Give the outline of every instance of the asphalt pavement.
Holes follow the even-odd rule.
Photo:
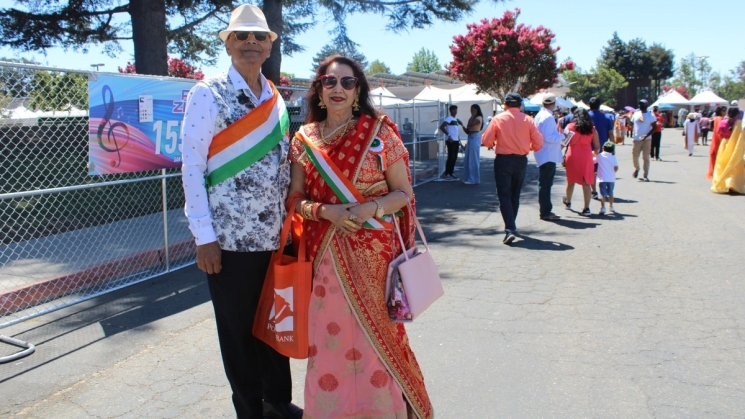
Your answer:
[[[519,236],[511,246],[501,244],[503,224],[499,214],[492,171],[493,154],[482,148],[482,183],[433,182],[417,187],[418,211],[444,282],[446,294],[408,328],[438,418],[745,418],[745,260],[741,255],[745,230],[745,196],[715,195],[704,178],[708,165],[708,147],[697,147],[691,158],[683,148],[679,129],[669,129],[663,133],[662,162],[651,162],[650,183],[632,179],[631,145],[617,147],[620,169],[616,186],[616,215],[598,216],[599,202],[591,202],[592,217],[580,217],[580,190],[576,191],[574,212],[564,209],[560,201],[565,183],[560,169],[553,192],[554,211],[563,217],[558,223],[538,220],[537,171],[531,161],[517,221]],[[224,377],[205,277],[196,268],[190,267],[83,303],[2,329],[0,333],[37,344],[37,353],[14,363],[0,366],[0,416],[12,418],[233,418],[229,388]],[[292,361],[295,403],[303,405],[304,361]],[[0,347],[0,355],[12,350]]]

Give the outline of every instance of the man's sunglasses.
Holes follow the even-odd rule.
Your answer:
[[[338,80],[336,76],[330,75],[325,75],[320,77],[320,81],[323,87],[327,89],[333,89],[337,84]],[[340,78],[341,85],[343,89],[347,90],[351,90],[355,88],[357,84],[358,80],[356,77],[349,76],[345,76]]]
[[[269,34],[268,32],[241,31],[237,32],[232,32],[237,40],[242,42],[247,40],[250,34],[253,34],[255,40],[259,42],[263,42],[268,38]]]

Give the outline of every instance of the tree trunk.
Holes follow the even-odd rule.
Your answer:
[[[273,32],[277,33],[278,37],[273,43],[270,57],[262,64],[262,72],[264,76],[278,86],[279,82],[281,67],[281,47],[283,31],[282,0],[263,0],[263,11],[269,27]]]
[[[167,48],[168,43],[167,34],[165,0],[131,0],[129,4],[129,13],[131,17],[136,70],[138,74],[161,75],[168,75]]]

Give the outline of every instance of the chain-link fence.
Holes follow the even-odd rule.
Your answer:
[[[164,273],[192,263],[194,259],[194,246],[183,211],[184,201],[179,169],[172,169],[89,177],[88,158],[89,134],[87,111],[88,107],[88,76],[93,73],[0,62],[0,233],[0,328]]]
[[[183,210],[184,198],[179,168],[131,173],[90,176],[88,164],[89,150],[88,79],[103,74],[12,63],[0,62],[0,328],[151,278],[193,263],[195,251],[194,244]],[[442,104],[436,102],[382,108],[399,126],[410,154],[415,183],[419,184],[436,176],[441,165],[435,132],[443,115]],[[301,126],[304,117],[303,101],[307,88],[280,88],[290,114],[292,135]]]

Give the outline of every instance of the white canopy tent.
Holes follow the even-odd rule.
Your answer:
[[[681,95],[681,94],[674,90],[670,90],[669,92],[664,95],[659,97],[651,106],[659,106],[660,104],[679,105],[689,105],[690,101]]]
[[[560,108],[569,109],[577,105],[573,101],[564,98],[560,96],[556,95],[556,105]],[[545,96],[549,93],[552,93],[547,91],[548,92],[541,92],[534,95],[529,99],[531,103],[541,105]]]
[[[590,107],[581,100],[575,105],[581,108],[588,109],[590,109]]]
[[[704,91],[691,98],[688,104],[691,105],[727,105],[730,103],[728,101],[720,97],[711,91]]]
[[[407,101],[398,98],[391,92],[383,86],[377,88],[370,91],[369,94],[374,106],[377,107],[383,107],[407,103]]]
[[[614,112],[614,109],[606,105],[602,104],[601,104],[599,108],[601,111],[606,112]]]

